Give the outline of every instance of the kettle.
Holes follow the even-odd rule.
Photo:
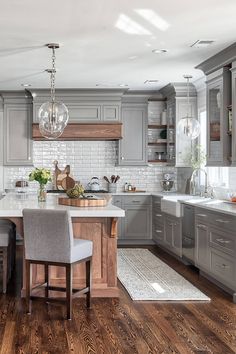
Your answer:
[[[93,191],[99,191],[100,189],[99,178],[97,177],[92,177],[91,181],[89,182],[87,187],[89,187],[87,188]]]

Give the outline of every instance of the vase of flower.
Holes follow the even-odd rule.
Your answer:
[[[46,186],[45,184],[39,184],[38,195],[38,201],[41,202],[45,202],[46,200],[47,195]]]
[[[41,202],[45,202],[46,200],[47,193],[46,188],[46,183],[47,185],[48,181],[51,181],[51,174],[50,170],[44,168],[38,169],[40,168],[37,168],[29,174],[29,180],[32,181],[36,181],[39,183],[38,196],[38,201]]]

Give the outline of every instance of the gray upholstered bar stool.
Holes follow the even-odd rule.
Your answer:
[[[60,301],[59,299],[54,299],[49,297],[49,290],[58,291],[66,291],[66,299],[62,301],[66,301],[67,309],[67,319],[71,319],[72,315],[72,293],[82,293],[86,294],[86,303],[88,308],[90,308],[91,294],[91,266],[93,247],[92,241],[80,239],[74,239],[73,236],[72,222],[68,212],[63,210],[23,209],[24,236],[24,241],[26,265],[26,294],[27,310],[29,314],[31,310],[31,300],[40,297],[31,295],[30,276],[30,272],[31,264],[43,264],[45,269],[45,295],[44,300],[47,302]],[[84,289],[72,289],[72,265],[81,262],[86,262],[86,284]],[[51,265],[58,266],[66,268],[66,288],[50,286],[50,282],[48,268]]]
[[[6,293],[7,288],[7,284],[11,276],[13,268],[14,268],[15,264],[15,248],[16,238],[15,225],[9,221],[7,220],[0,220],[0,255],[2,262],[2,289],[3,293]]]

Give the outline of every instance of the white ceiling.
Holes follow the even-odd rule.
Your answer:
[[[236,23],[235,19],[236,5],[236,0],[201,0],[195,1],[181,0],[49,0],[34,1],[30,0],[1,0],[0,43],[0,90],[22,89],[21,83],[29,83],[35,88],[47,88],[49,84],[49,75],[43,71],[51,66],[51,52],[44,44],[51,42],[58,42],[62,47],[56,51],[57,60],[56,64],[58,71],[56,77],[56,88],[92,88],[99,84],[105,84],[104,87],[117,86],[124,83],[132,89],[157,89],[172,81],[183,81],[183,74],[193,74],[193,81],[202,76],[202,72],[193,68],[200,62],[236,41]],[[190,47],[197,39],[214,39],[215,43],[204,49]],[[151,13],[139,10],[152,10],[151,15],[158,16],[152,25],[152,18],[146,19],[142,16]],[[157,48],[167,49],[168,53],[158,55],[151,52]],[[149,79],[159,79],[157,84],[148,85],[143,82]]]

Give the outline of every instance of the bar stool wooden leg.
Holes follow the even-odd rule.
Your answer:
[[[71,264],[67,264],[66,267],[66,296],[67,314],[67,318],[69,321],[72,317],[72,266]]]
[[[87,308],[91,308],[91,285],[92,275],[91,264],[92,264],[91,260],[87,261],[86,262],[86,287],[89,287],[89,290],[87,294],[86,295],[86,304]]]
[[[3,250],[3,293],[6,293],[7,288],[8,272],[8,247],[4,247]]]
[[[29,315],[31,312],[31,301],[30,297],[31,293],[31,266],[30,261],[26,260],[25,263],[26,282],[26,310]]]
[[[45,297],[48,298],[49,294],[48,288],[49,284],[49,268],[48,264],[45,264],[44,269],[45,267],[45,281],[46,285],[45,290]]]

